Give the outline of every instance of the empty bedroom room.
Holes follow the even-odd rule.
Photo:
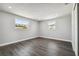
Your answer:
[[[74,56],[78,54],[77,51],[77,23],[76,25],[77,21],[77,4],[73,3],[75,4],[69,3],[0,3],[0,56]]]

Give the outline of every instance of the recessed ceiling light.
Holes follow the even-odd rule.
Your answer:
[[[11,9],[12,7],[11,6],[7,7]]]

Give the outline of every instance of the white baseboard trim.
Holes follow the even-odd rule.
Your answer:
[[[30,37],[32,38],[28,38],[15,41],[7,43],[0,44],[0,47],[12,44],[23,41],[33,39],[38,37]]]
[[[28,40],[35,38],[38,38],[36,37],[30,37],[32,38],[27,38],[15,41],[7,43],[0,44],[0,48],[1,46],[5,46],[11,44],[12,44],[23,41]],[[59,40],[68,42],[72,42],[71,41],[63,39],[57,38],[46,37],[40,36],[41,37],[51,39]]]
[[[63,41],[68,42],[72,42],[72,41],[64,39],[58,38],[49,37],[39,36],[44,38],[53,39]]]

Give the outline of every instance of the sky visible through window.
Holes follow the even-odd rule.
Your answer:
[[[22,19],[16,19],[15,23],[18,24],[23,24],[27,25],[29,22],[29,21]]]

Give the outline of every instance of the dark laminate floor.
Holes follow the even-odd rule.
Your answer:
[[[74,53],[72,49],[71,43],[57,41],[48,39],[41,38],[38,38],[34,39],[21,42],[14,44],[9,45],[1,47],[0,48],[0,55],[3,56],[74,56]]]

